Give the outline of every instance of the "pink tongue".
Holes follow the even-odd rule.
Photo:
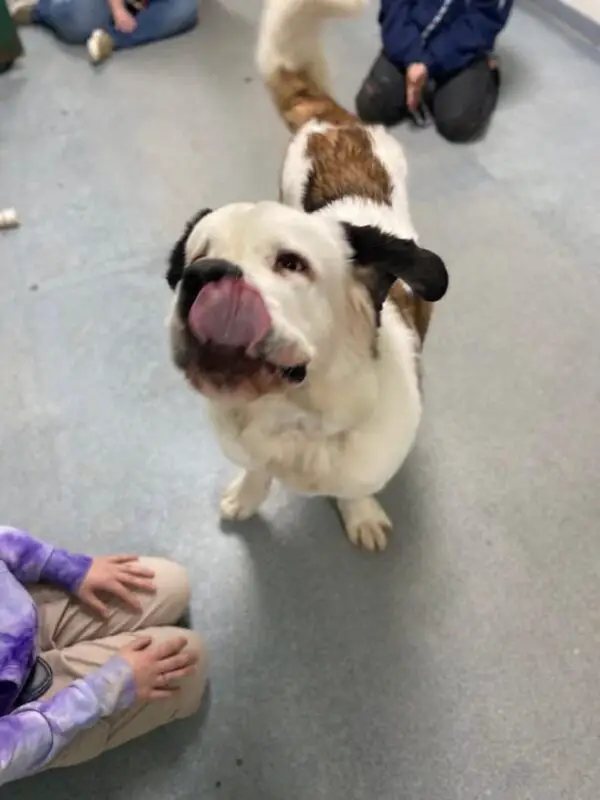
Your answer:
[[[271,330],[271,318],[262,297],[256,289],[240,279],[225,278],[217,282],[211,282],[204,286],[191,307],[188,317],[188,324],[195,337],[202,343],[211,342],[222,345],[247,348],[262,341]]]

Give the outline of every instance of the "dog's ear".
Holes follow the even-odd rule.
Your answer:
[[[167,283],[173,291],[182,278],[185,266],[185,250],[187,241],[194,228],[199,221],[213,211],[207,207],[197,213],[186,223],[184,231],[173,247],[169,256],[168,263],[169,267],[166,276]]]
[[[435,302],[443,297],[448,287],[448,275],[446,267],[441,258],[433,252],[420,247],[412,239],[401,239],[382,231],[374,226],[357,226],[343,222],[344,231],[353,253],[354,264],[370,271],[366,282],[376,304],[376,308],[380,308],[394,282],[398,279],[402,280],[419,296],[426,301]]]

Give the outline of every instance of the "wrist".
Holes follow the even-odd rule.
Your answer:
[[[57,585],[73,594],[77,591],[92,565],[92,558],[82,554],[76,554],[60,548],[53,548],[40,573],[40,580]]]
[[[93,672],[84,679],[99,701],[103,717],[109,716],[117,711],[127,709],[134,705],[137,697],[137,688],[133,670],[129,662],[117,653],[109,659],[104,665]]]

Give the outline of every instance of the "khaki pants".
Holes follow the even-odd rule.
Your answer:
[[[46,768],[71,766],[91,759],[102,753],[174,720],[189,716],[199,708],[206,684],[206,657],[202,642],[196,633],[173,626],[186,611],[190,595],[189,582],[185,570],[176,564],[162,559],[145,558],[140,561],[155,572],[156,594],[138,593],[144,609],[141,613],[133,612],[114,601],[109,619],[100,619],[80,605],[72,596],[58,589],[42,586],[28,587],[39,612],[39,651],[53,670],[53,684],[45,699],[96,669],[133,640],[135,632],[144,632],[156,642],[162,642],[174,636],[186,636],[189,648],[199,654],[197,673],[182,680],[178,692],[168,699],[136,704],[131,708],[102,720],[92,728],[80,732],[68,746]]]

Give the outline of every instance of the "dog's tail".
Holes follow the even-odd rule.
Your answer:
[[[296,131],[306,122],[312,119],[340,124],[354,119],[353,115],[335,102],[329,91],[326,66],[321,47],[321,29],[323,22],[329,18],[354,16],[361,12],[368,0],[264,0],[257,51],[257,65],[280,114],[292,132]]]

